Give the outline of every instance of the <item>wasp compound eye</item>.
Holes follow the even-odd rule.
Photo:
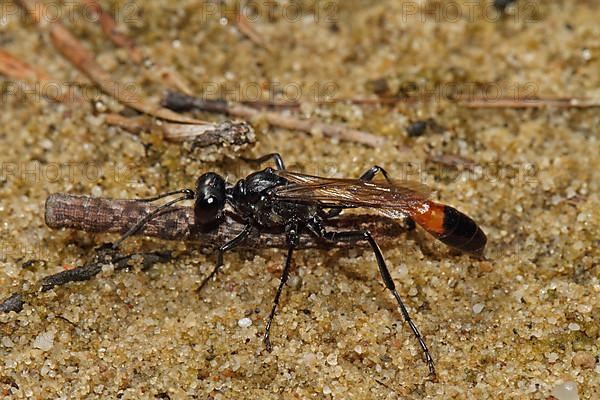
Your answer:
[[[196,223],[203,224],[208,224],[213,222],[218,219],[224,207],[226,198],[225,187],[225,181],[220,175],[213,173],[206,173],[199,177],[196,183],[196,199],[194,209]]]

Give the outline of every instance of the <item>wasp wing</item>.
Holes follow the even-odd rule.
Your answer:
[[[273,193],[278,199],[300,203],[317,204],[324,207],[334,207],[351,208],[358,207],[373,208],[379,213],[392,218],[402,218],[408,216],[432,235],[447,245],[460,250],[482,255],[487,239],[485,234],[471,218],[452,207],[437,203],[428,199],[432,189],[417,182],[399,180],[391,181],[384,180],[364,181],[357,179],[345,179],[325,178],[284,171],[276,171],[278,175],[288,180],[290,184],[275,187]]]
[[[273,194],[279,199],[288,201],[317,204],[324,207],[341,207],[346,208],[363,207],[376,209],[381,213],[396,218],[404,214],[410,215],[419,211],[423,203],[429,196],[432,190],[428,187],[417,182],[402,180],[382,180],[364,181],[357,179],[349,179],[327,178],[308,175],[287,171],[276,171],[278,175],[288,180],[290,184],[276,187]]]

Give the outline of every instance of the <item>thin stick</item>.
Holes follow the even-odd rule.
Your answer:
[[[152,123],[144,117],[126,117],[119,114],[109,113],[111,114],[104,114],[106,124],[119,127],[129,132],[137,135],[143,132],[149,132],[152,128]]]
[[[135,200],[119,200],[104,198],[96,198],[59,193],[54,193],[47,198],[45,208],[45,220],[48,227],[55,229],[67,228],[96,233],[125,233],[140,220],[155,210],[158,206]],[[168,240],[195,242],[199,248],[213,248],[229,241],[238,235],[246,226],[227,214],[219,225],[211,229],[202,229],[194,224],[194,212],[192,207],[174,207],[147,222],[136,234]],[[399,235],[407,230],[399,221],[380,216],[351,214],[327,221],[330,227],[344,229],[368,229],[384,243],[391,240],[396,240]],[[273,247],[288,248],[284,232],[255,232],[240,246],[247,248],[268,248]],[[304,233],[301,237],[299,248],[332,247],[331,243]],[[352,247],[347,243],[341,243],[335,247]]]
[[[376,136],[368,132],[352,129],[342,125],[332,124],[327,124],[313,120],[303,120],[273,112],[262,112],[253,108],[239,104],[230,103],[220,100],[207,100],[179,93],[172,92],[168,92],[162,103],[165,107],[175,111],[185,111],[193,109],[229,115],[248,120],[263,116],[270,125],[292,130],[297,130],[312,134],[319,132],[326,136],[346,141],[364,144],[376,148],[382,146],[386,140],[384,137]]]
[[[273,53],[273,49],[263,36],[258,32],[247,18],[242,14],[238,14],[235,18],[235,23],[238,30],[249,39],[257,45],[266,49],[269,53]]]
[[[475,98],[458,102],[459,104],[468,108],[501,108],[532,109],[556,107],[557,108],[585,108],[600,107],[600,98],[574,97],[542,97],[538,98],[526,98],[522,99],[506,98],[493,99],[481,98]]]
[[[468,108],[543,108],[547,107],[566,108],[583,108],[600,107],[600,98],[582,97],[547,96],[536,98],[523,98],[519,99],[509,98],[503,98],[493,99],[482,97],[474,97],[467,100],[448,100]],[[344,103],[360,105],[392,105],[400,103],[416,103],[420,102],[418,97],[396,97],[362,98],[352,98],[317,101],[316,104],[323,104]],[[255,108],[264,109],[297,109],[302,105],[298,102],[248,101],[243,101],[242,104]]]
[[[72,96],[66,95],[57,95],[51,90],[44,90],[57,82],[51,82],[47,73],[38,67],[34,67],[26,62],[21,60],[14,55],[0,48],[0,73],[11,79],[22,81],[27,83],[41,86],[41,92],[51,100],[67,103],[74,101],[80,101],[82,97],[74,95]]]
[[[82,5],[95,14],[94,18],[99,24],[103,32],[116,46],[127,50],[130,60],[135,63],[138,64],[142,63],[143,59],[142,53],[133,40],[120,30],[111,15],[104,11],[100,5],[94,0],[79,0]]]
[[[35,81],[33,82],[48,80],[48,75],[39,69],[19,59],[15,56],[4,49],[0,48],[0,74],[3,74],[13,79],[25,81]]]
[[[380,106],[385,105],[394,105],[400,103],[415,103],[419,101],[415,98],[405,97],[380,97],[376,98],[360,97],[354,97],[352,98],[344,98],[314,101],[314,104],[321,105],[327,105],[339,103],[347,104]],[[301,107],[301,103],[296,101],[248,101],[241,101],[241,104],[260,109],[297,109]]]
[[[58,273],[44,277],[36,286],[35,290],[25,293],[14,293],[0,303],[0,312],[5,313],[13,311],[20,312],[27,300],[38,293],[48,291],[56,287],[70,283],[90,280],[99,273],[104,265],[111,263],[114,265],[115,270],[121,270],[133,266],[135,260],[139,259],[144,270],[153,266],[154,264],[168,261],[170,258],[170,252],[154,252],[152,253],[136,253],[124,256],[118,254],[113,257],[99,257],[87,264],[70,270],[62,271]]]

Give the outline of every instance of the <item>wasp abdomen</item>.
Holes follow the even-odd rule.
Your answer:
[[[482,231],[475,221],[463,213],[449,206],[428,201],[428,210],[417,216],[413,216],[416,222],[431,234],[444,243],[449,246],[463,251],[481,255],[485,247],[487,240],[485,233]]]

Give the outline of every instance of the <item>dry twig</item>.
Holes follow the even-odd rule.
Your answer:
[[[4,49],[0,48],[0,73],[13,79],[31,82],[32,81],[34,82],[48,80],[48,75],[39,69],[19,59]]]
[[[253,42],[259,46],[267,50],[268,52],[273,53],[273,49],[263,36],[258,32],[246,17],[242,14],[238,14],[235,19],[235,23],[237,28],[241,33],[247,37]]]
[[[507,98],[493,99],[476,97],[472,99],[459,101],[459,104],[468,108],[514,108],[518,109],[533,108],[537,109],[540,108],[585,108],[600,107],[600,99],[596,98],[582,97],[550,97],[528,98],[517,99],[513,98]]]
[[[25,83],[36,85],[41,89],[40,93],[54,101],[63,102],[80,101],[82,97],[66,95],[59,91],[58,93],[52,90],[45,90],[53,87],[54,82],[50,82],[48,74],[39,68],[37,68],[19,59],[12,54],[0,48],[0,74],[7,76],[8,78],[21,81]]]
[[[100,5],[94,0],[79,0],[82,5],[86,7],[86,10],[95,13],[94,18],[99,24],[104,34],[118,47],[126,49],[131,61],[137,64],[142,63],[143,59],[142,53],[133,40],[120,30],[111,15],[104,11]]]
[[[105,114],[104,116],[106,124],[119,127],[129,132],[137,135],[143,132],[150,131],[152,127],[152,123],[148,119],[144,117],[126,117],[119,114],[110,113],[112,114]]]
[[[364,144],[373,147],[380,147],[385,142],[385,138],[366,132],[349,128],[342,125],[328,124],[313,120],[303,120],[290,116],[286,116],[273,112],[261,112],[253,108],[239,104],[235,104],[220,100],[207,100],[179,93],[172,92],[168,92],[163,102],[164,107],[180,112],[187,111],[192,109],[229,115],[248,120],[252,120],[260,116],[264,116],[267,122],[271,125],[291,130],[297,130],[312,134],[319,132],[328,137],[335,138],[340,140]]]

